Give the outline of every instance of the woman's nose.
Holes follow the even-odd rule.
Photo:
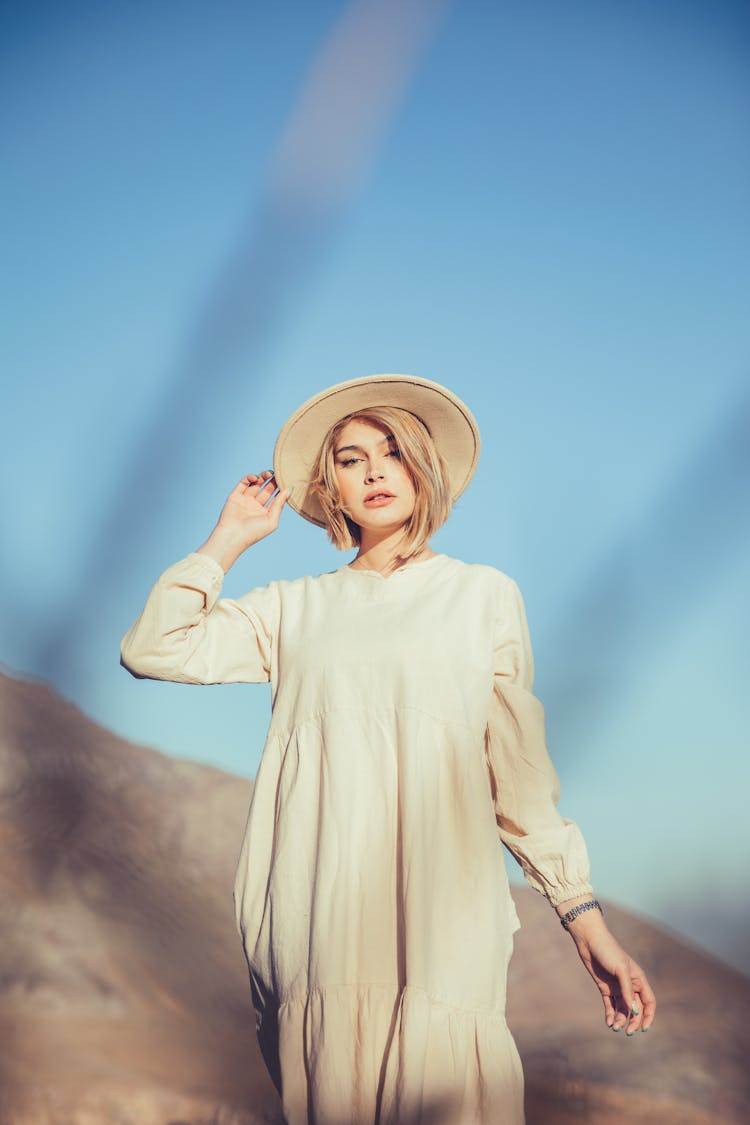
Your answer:
[[[384,478],[384,473],[382,467],[375,464],[371,464],[366,475],[366,479],[368,482]]]

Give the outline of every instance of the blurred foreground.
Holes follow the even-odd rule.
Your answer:
[[[252,784],[209,766],[183,762],[125,742],[93,723],[45,686],[0,676],[0,1121],[4,1125],[245,1125],[281,1123],[278,1102],[258,1052],[246,968],[233,917],[232,885]],[[620,1125],[653,1121],[690,1125],[749,1121],[750,980],[653,925],[605,904],[611,927],[647,970],[661,1005],[654,1030],[629,1040],[606,1030],[598,995],[546,902],[530,890],[514,891],[522,923],[511,968],[509,1021],[525,1065],[528,1125],[615,1121]]]

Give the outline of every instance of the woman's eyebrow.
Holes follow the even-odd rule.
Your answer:
[[[363,447],[356,445],[346,445],[338,447],[335,451],[335,455],[338,455],[343,452],[348,451],[357,451],[362,453],[366,452]],[[393,435],[389,434],[379,441],[378,444],[381,445],[387,443],[395,443],[395,439]]]

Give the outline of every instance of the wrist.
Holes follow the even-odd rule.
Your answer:
[[[594,901],[595,897],[594,893],[589,890],[556,903],[554,907],[559,917],[563,916],[573,908],[585,902]]]
[[[600,903],[592,895],[565,910],[559,910],[560,919],[563,927],[574,935],[589,930],[599,929],[604,926],[603,911]]]
[[[196,553],[204,554],[210,557],[220,565],[226,574],[236,560],[244,551],[248,545],[245,540],[240,537],[230,529],[217,525],[204,543],[196,549]]]

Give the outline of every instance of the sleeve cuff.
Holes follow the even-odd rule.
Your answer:
[[[555,907],[571,899],[587,894],[594,894],[592,883],[587,882],[561,889],[547,893],[546,896],[550,904]]]
[[[218,562],[210,556],[206,554],[198,552],[191,552],[179,565],[186,563],[190,563],[195,565],[210,577],[214,583],[219,585],[223,584],[225,576],[224,570]]]
[[[193,590],[203,598],[203,612],[210,612],[220,595],[225,575],[222,566],[208,556],[197,552],[193,552],[170,566],[158,579],[157,584],[163,591]]]
[[[570,898],[594,892],[590,881],[591,869],[585,842],[577,823],[562,819],[561,826],[539,831],[526,836],[515,836],[506,830],[500,829],[500,838],[513,854],[523,871],[527,883],[546,898],[554,907]]]

